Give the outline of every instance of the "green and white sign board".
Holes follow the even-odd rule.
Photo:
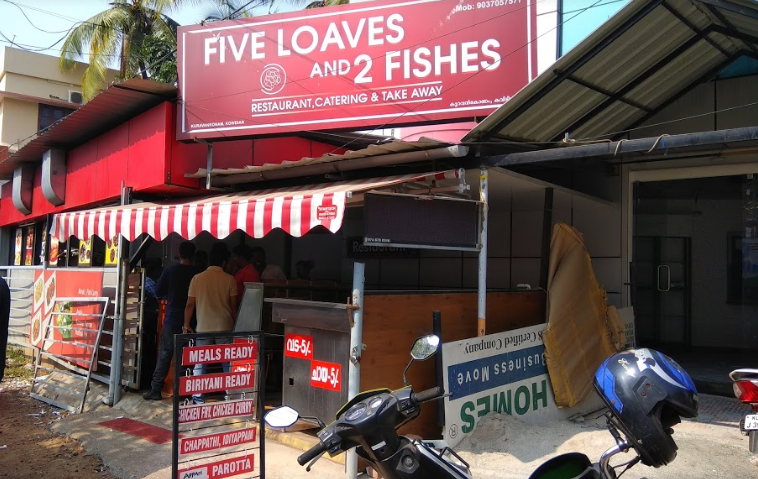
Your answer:
[[[559,409],[555,403],[547,372],[544,345],[542,337],[547,325],[543,324],[526,328],[443,344],[443,366],[445,391],[451,394],[445,398],[445,426],[442,434],[450,447],[454,447],[474,430],[479,420],[490,413],[508,414],[528,423],[538,424],[557,419],[563,419],[575,414],[599,409],[599,401],[585,401],[582,405],[569,409]]]

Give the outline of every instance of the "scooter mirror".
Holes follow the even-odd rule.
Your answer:
[[[410,353],[413,359],[423,361],[434,355],[437,351],[440,343],[440,338],[435,335],[429,335],[418,338],[414,343]]]
[[[291,426],[297,422],[300,416],[298,412],[289,406],[283,406],[267,412],[264,416],[264,420],[267,425],[274,428],[286,428]]]

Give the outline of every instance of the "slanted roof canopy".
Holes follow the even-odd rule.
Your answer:
[[[758,2],[751,0],[634,0],[607,22],[471,131],[462,141],[491,141],[495,139],[530,142],[553,142],[561,140],[567,132],[573,139],[619,138],[627,130],[640,125],[699,84],[709,80],[740,56],[747,55],[758,58]]]

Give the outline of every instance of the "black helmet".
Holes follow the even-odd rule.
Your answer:
[[[645,465],[656,467],[668,464],[675,459],[677,447],[671,435],[671,427],[679,423],[681,416],[689,418],[698,416],[698,395],[693,382],[687,373],[673,360],[660,352],[649,349],[626,350],[612,355],[600,366],[595,375],[594,386],[612,413],[612,422],[625,434]]]

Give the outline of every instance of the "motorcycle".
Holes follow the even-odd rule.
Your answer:
[[[413,439],[397,435],[397,429],[418,417],[421,404],[445,397],[443,388],[437,387],[416,393],[407,383],[406,373],[414,361],[426,360],[437,352],[440,343],[438,336],[430,335],[417,339],[411,349],[411,359],[403,374],[404,387],[394,391],[383,389],[361,392],[336,412],[336,420],[327,426],[316,418],[301,418],[305,420],[316,420],[321,428],[317,435],[320,442],[298,457],[297,462],[302,466],[307,464],[307,472],[326,452],[332,457],[352,449],[385,479],[472,479],[469,465],[444,442]],[[609,460],[616,454],[635,449],[631,440],[622,438],[618,421],[608,412],[607,427],[617,443],[602,454],[598,463],[592,463],[586,455],[579,453],[569,453],[552,458],[536,469],[529,479],[573,478],[578,479],[617,479],[616,467],[626,467],[623,472],[642,460],[639,454],[632,460],[618,466],[612,466]],[[264,422],[271,428],[285,429],[295,424],[302,416],[287,405],[272,410],[264,415]],[[642,461],[649,465],[660,465]]]
[[[750,452],[754,453],[758,452],[758,369],[738,369],[728,374],[733,383],[734,395],[742,402],[751,405],[754,414],[748,414],[741,420],[739,425],[741,434],[749,436],[749,448]]]

